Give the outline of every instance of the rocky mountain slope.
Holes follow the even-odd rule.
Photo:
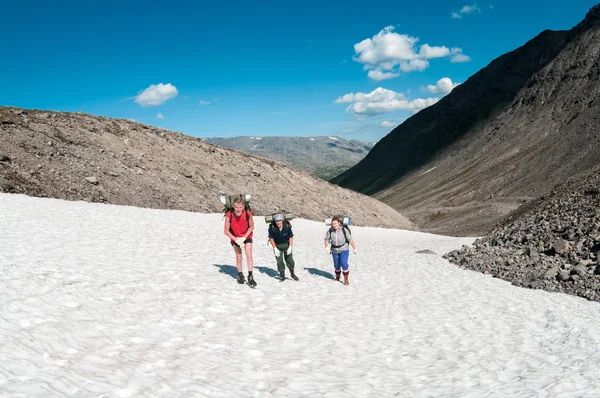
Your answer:
[[[248,154],[269,158],[295,167],[327,180],[337,175],[353,166],[365,157],[375,144],[337,137],[317,137],[234,137],[228,138],[210,137],[204,139],[209,143],[228,148],[235,149]]]
[[[468,247],[448,253],[445,257],[462,267],[486,273],[510,281],[515,285],[537,289],[564,292],[594,300],[600,301],[600,266],[598,262],[600,253],[600,165],[573,178],[537,199],[526,204],[510,214],[509,218],[501,223],[487,236],[476,241],[473,248]]]
[[[229,193],[248,192],[252,194],[252,207],[257,215],[269,214],[281,208],[307,219],[322,220],[336,213],[348,213],[356,225],[414,229],[413,225],[403,216],[388,206],[374,199],[331,184],[277,162],[214,146],[196,138],[130,121],[75,113],[67,113],[0,107],[0,191],[73,200],[81,200],[152,208],[175,209],[203,212],[222,212],[222,206],[217,197],[219,189]]]
[[[583,21],[569,31],[545,31],[521,47],[494,60],[436,104],[411,117],[378,143],[364,160],[332,181],[340,185],[372,195],[402,212],[424,230],[454,235],[478,235],[487,232],[511,210],[551,189],[568,178],[597,164],[600,155],[600,4],[591,9]]]

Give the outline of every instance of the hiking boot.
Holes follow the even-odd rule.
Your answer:
[[[245,282],[244,274],[240,272],[239,274],[238,272],[238,277],[237,282],[240,284],[244,284]]]
[[[340,281],[341,271],[337,271],[336,269],[335,274],[335,279],[336,281]]]
[[[254,276],[250,274],[249,276],[248,274],[248,283],[250,287],[256,287],[257,283],[255,281],[253,277]]]
[[[299,279],[292,270],[291,272],[290,270],[291,274],[291,278],[296,281],[300,280]]]
[[[285,272],[280,272],[280,275],[279,282],[283,282],[286,278],[285,276]]]
[[[343,273],[344,275],[344,285],[349,285],[349,272],[345,272]]]

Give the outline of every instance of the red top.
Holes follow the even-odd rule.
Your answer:
[[[246,211],[243,211],[240,217],[237,217],[234,212],[231,217],[230,212],[226,212],[225,216],[229,219],[230,217],[230,230],[235,237],[241,237],[248,231],[249,227],[249,222],[246,218]],[[251,210],[247,210],[247,214],[248,218],[252,218],[252,214]],[[246,238],[249,239],[253,237],[253,232]],[[233,243],[233,239],[231,242]]]

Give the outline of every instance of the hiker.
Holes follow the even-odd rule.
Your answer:
[[[238,283],[242,285],[245,281],[242,265],[242,248],[245,251],[248,271],[248,285],[255,288],[256,283],[253,277],[252,241],[254,225],[251,211],[246,206],[245,200],[239,196],[233,200],[233,211],[230,210],[226,212],[225,217],[224,233],[231,241],[236,257],[236,265],[238,272]]]
[[[344,276],[344,284],[349,286],[349,266],[348,262],[349,254],[349,245],[352,245],[354,253],[355,255],[357,252],[357,248],[354,242],[349,228],[343,222],[343,217],[339,216],[334,216],[331,221],[331,226],[325,236],[325,249],[327,253],[332,255],[335,272],[335,280],[340,281],[341,272]],[[329,246],[331,243],[331,249]]]
[[[291,225],[285,218],[283,214],[273,214],[273,221],[269,226],[268,238],[273,250],[277,263],[278,270],[280,274],[280,282],[282,282],[286,279],[285,274],[285,268],[286,264],[290,271],[291,278],[298,282],[299,278],[294,274],[294,268],[295,264],[293,258],[292,249],[294,237]]]

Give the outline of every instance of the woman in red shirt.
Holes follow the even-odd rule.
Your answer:
[[[245,282],[242,265],[242,248],[245,249],[248,273],[248,283],[251,287],[255,287],[256,283],[253,277],[252,239],[253,235],[254,224],[251,211],[245,209],[245,201],[241,198],[235,198],[233,206],[233,212],[226,212],[225,217],[224,233],[230,239],[236,255],[236,265],[238,272],[238,283],[242,284]]]

